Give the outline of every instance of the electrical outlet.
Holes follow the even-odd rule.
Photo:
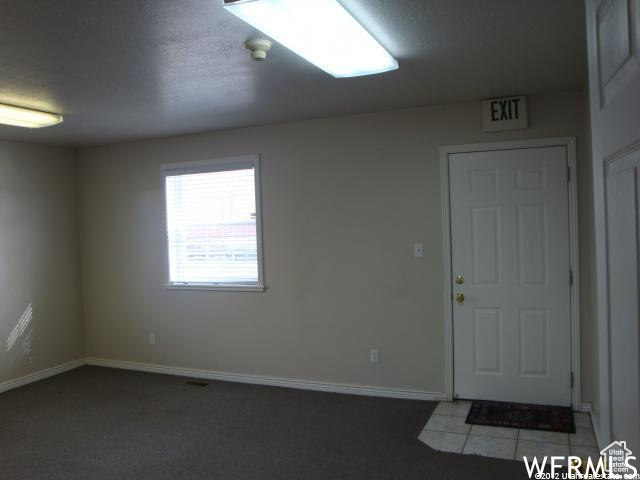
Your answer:
[[[148,339],[149,345],[155,345],[156,343],[156,338],[155,333],[149,333]]]
[[[379,350],[377,349],[371,349],[369,353],[369,357],[370,363],[375,363],[375,364],[379,363]]]

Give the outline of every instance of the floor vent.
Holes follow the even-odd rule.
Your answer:
[[[209,384],[205,382],[195,381],[187,381],[186,384],[194,386],[203,387],[207,386]]]

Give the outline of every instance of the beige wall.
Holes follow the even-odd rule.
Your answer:
[[[557,136],[577,136],[580,174],[581,239],[583,266],[583,351],[589,352],[593,345],[589,256],[592,252],[591,198],[586,143],[585,101],[582,92],[530,97],[530,129],[520,131],[486,134],[482,132],[480,102],[411,109],[184,136],[80,150],[79,163],[83,260],[84,318],[88,356],[240,373],[437,392],[443,392],[443,328],[440,182],[438,147],[443,145]],[[204,159],[259,152],[262,160],[262,189],[266,292],[167,291],[163,287],[163,245],[160,164]],[[592,398],[589,353],[584,354],[584,400]],[[368,364],[368,349],[380,348],[381,364]],[[417,242],[425,243],[425,257],[413,259],[412,245]],[[157,345],[148,346],[147,333],[157,334]]]
[[[37,371],[84,357],[83,332],[80,318],[78,246],[77,235],[76,169],[73,151],[0,141],[0,339],[0,383]],[[33,312],[30,322],[26,313],[21,335],[16,338],[12,333],[30,304]],[[25,355],[25,346],[31,344],[31,353]]]

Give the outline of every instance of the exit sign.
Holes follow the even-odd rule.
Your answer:
[[[484,130],[488,132],[493,131],[523,129],[528,127],[526,97],[524,96],[517,96],[513,97],[507,97],[490,99],[483,101],[483,118]]]

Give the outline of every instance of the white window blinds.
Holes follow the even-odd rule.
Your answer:
[[[169,283],[176,285],[204,284],[213,285],[260,285],[256,185],[256,169],[254,165],[240,164],[213,165],[185,168],[175,167],[165,171],[166,215],[169,268]]]

